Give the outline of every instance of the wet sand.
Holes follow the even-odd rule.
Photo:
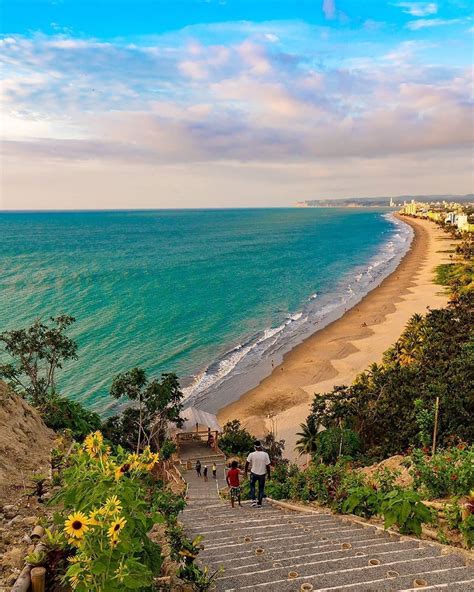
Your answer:
[[[452,248],[452,239],[430,221],[402,218],[414,228],[414,237],[409,250],[393,273],[340,318],[316,333],[285,355],[283,362],[273,370],[272,374],[238,400],[220,410],[218,416],[221,425],[230,420],[237,418],[256,436],[261,436],[269,429],[275,429],[278,437],[286,440],[286,457],[295,459],[294,449],[300,425],[307,417],[314,394],[318,392],[328,392],[336,385],[346,385],[351,383],[355,377],[372,363],[380,360],[384,351],[396,341],[410,317],[416,313],[425,313],[428,307],[435,308],[446,306],[448,298],[442,287],[434,283],[434,269],[439,263],[449,260],[449,254],[441,252]]]

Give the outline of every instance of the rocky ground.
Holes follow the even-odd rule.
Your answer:
[[[37,496],[32,495],[35,487],[34,478],[40,475],[49,476],[50,462],[50,453],[54,440],[54,433],[45,426],[36,410],[10,391],[4,384],[0,382],[0,555],[2,559],[0,570],[0,592],[8,591],[24,565],[24,556],[33,550],[34,546],[29,536],[33,528],[46,513],[45,505],[38,502]]]

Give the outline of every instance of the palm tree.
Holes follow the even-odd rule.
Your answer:
[[[295,450],[297,450],[300,455],[306,454],[311,455],[317,451],[317,439],[319,426],[314,417],[310,415],[307,420],[307,424],[300,424],[301,431],[296,435],[301,437],[297,440]]]

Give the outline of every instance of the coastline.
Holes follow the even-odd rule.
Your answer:
[[[396,217],[412,227],[414,234],[412,244],[396,269],[341,317],[307,338],[284,356],[282,363],[275,367],[271,374],[237,400],[219,410],[218,417],[221,424],[236,418],[255,435],[261,436],[271,425],[277,436],[286,441],[286,455],[294,460],[294,449],[300,424],[304,422],[309,412],[314,393],[329,391],[335,385],[350,384],[356,376],[372,363],[380,360],[384,351],[397,340],[409,318],[416,313],[425,313],[427,307],[434,308],[445,306],[448,300],[447,294],[433,281],[434,267],[447,259],[447,255],[440,252],[449,248],[452,239],[430,222],[423,220]]]

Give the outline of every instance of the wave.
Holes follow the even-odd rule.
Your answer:
[[[193,376],[183,390],[186,400],[186,406],[194,404],[217,410],[219,406],[219,392],[224,388],[232,390],[234,399],[253,386],[248,383],[243,392],[238,392],[238,383],[242,386],[245,382],[240,379],[248,373],[259,378],[254,386],[263,378],[270,373],[273,367],[281,362],[284,354],[313,333],[333,321],[358,302],[392,272],[408,249],[413,236],[413,230],[390,213],[383,216],[395,226],[389,238],[380,248],[377,254],[364,266],[354,269],[344,277],[333,292],[326,294],[314,293],[310,295],[302,309],[288,315],[280,325],[268,328],[250,338],[244,343],[236,345],[217,360]],[[231,381],[234,381],[236,391],[232,389]],[[209,405],[211,399],[215,400]]]

